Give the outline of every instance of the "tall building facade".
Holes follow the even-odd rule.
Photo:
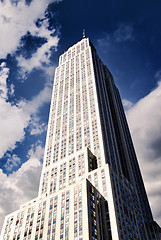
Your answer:
[[[84,36],[82,40],[71,47],[63,54],[59,57],[59,64],[56,70],[55,75],[46,142],[43,167],[40,182],[38,197],[29,202],[22,205],[18,211],[6,216],[1,236],[2,240],[25,240],[29,239],[58,240],[137,240],[155,240],[160,239],[160,228],[154,222],[141,175],[126,119],[118,90],[114,83],[113,77],[107,68],[102,62],[98,56],[96,51],[90,40]]]

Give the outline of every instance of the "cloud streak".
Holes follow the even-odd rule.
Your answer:
[[[118,28],[114,31],[113,35],[113,39],[114,38],[116,42],[121,42],[134,41],[135,39],[134,34],[134,30],[132,25],[130,24],[122,24],[124,23],[120,24]]]

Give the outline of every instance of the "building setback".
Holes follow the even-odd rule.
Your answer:
[[[40,239],[47,240],[135,240],[161,240],[160,227],[154,222],[144,186],[135,152],[118,90],[114,82],[112,75],[108,69],[99,58],[96,51],[89,38],[83,37],[83,39],[71,47],[63,54],[59,57],[59,64],[56,69],[50,111],[44,158],[43,167],[40,182],[38,197],[29,202],[22,205],[18,211],[6,216],[2,230],[1,240],[36,240]]]

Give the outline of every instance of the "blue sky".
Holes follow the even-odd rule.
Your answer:
[[[152,1],[148,0],[137,1],[105,0],[83,0],[79,1],[71,0],[54,1],[50,0],[0,0],[0,126],[0,224],[1,226],[5,215],[19,208],[21,204],[37,196],[38,186],[42,163],[50,103],[54,71],[58,63],[58,57],[71,46],[82,38],[82,30],[86,29],[86,34],[95,46],[100,57],[113,74],[116,84],[120,90],[136,149],[153,213],[156,220],[161,224],[161,212],[160,208],[161,194],[161,79],[161,34],[160,27],[161,17],[160,12],[161,4],[159,0]]]

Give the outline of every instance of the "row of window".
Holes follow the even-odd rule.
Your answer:
[[[80,42],[82,43],[78,43],[72,47],[68,49],[68,51],[64,53],[64,54],[60,56],[60,64],[65,63],[63,62],[68,61],[72,58],[76,56],[74,55],[80,54],[80,52],[85,50],[85,49],[89,47],[88,40],[89,39],[84,39]]]
[[[76,157],[69,159],[69,163],[67,165],[66,161],[61,164],[60,165],[60,170],[57,166],[52,168],[50,172],[48,169],[45,173],[44,171],[43,177],[41,190],[41,194],[48,193],[48,184],[49,186],[49,193],[51,194],[65,187],[68,180],[68,184],[70,185],[75,182],[76,178],[76,176],[77,178],[84,175],[85,173],[85,157],[83,152]],[[77,167],[77,176],[76,175],[76,165]],[[68,171],[68,176],[67,174]],[[59,171],[59,175],[58,174]]]

